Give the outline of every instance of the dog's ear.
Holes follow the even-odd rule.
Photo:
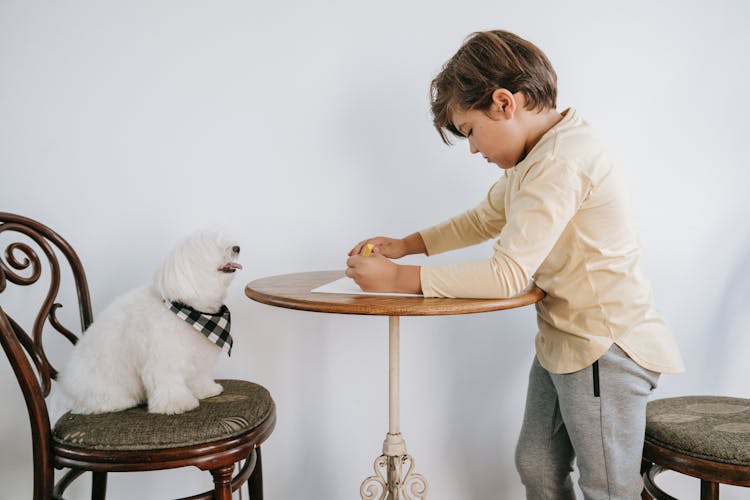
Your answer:
[[[162,298],[168,300],[179,300],[184,302],[188,302],[198,294],[198,286],[193,272],[190,260],[184,253],[178,249],[168,257],[157,271],[154,280],[157,289]]]

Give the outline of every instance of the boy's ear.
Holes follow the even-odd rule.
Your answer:
[[[493,91],[492,98],[492,103],[489,111],[492,117],[493,115],[497,119],[502,118],[511,119],[515,113],[517,104],[513,94],[509,90],[502,88]]]

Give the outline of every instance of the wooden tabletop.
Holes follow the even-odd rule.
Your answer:
[[[544,292],[532,284],[522,295],[506,299],[482,299],[430,298],[403,296],[388,296],[318,293],[311,293],[310,290],[338,279],[344,276],[344,270],[340,271],[326,271],[306,272],[274,276],[254,280],[246,286],[245,293],[250,299],[269,305],[293,309],[319,312],[368,315],[409,316],[448,315],[478,313],[515,308],[535,303],[544,297]]]

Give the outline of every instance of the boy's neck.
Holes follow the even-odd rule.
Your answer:
[[[528,123],[525,145],[522,160],[526,156],[546,133],[563,119],[567,110],[563,113],[559,113],[555,108],[549,108],[539,112],[523,110],[525,115],[524,120]]]

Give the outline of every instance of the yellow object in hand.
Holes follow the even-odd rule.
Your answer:
[[[365,257],[369,257],[374,247],[375,246],[371,243],[368,243],[365,247],[362,255]]]

